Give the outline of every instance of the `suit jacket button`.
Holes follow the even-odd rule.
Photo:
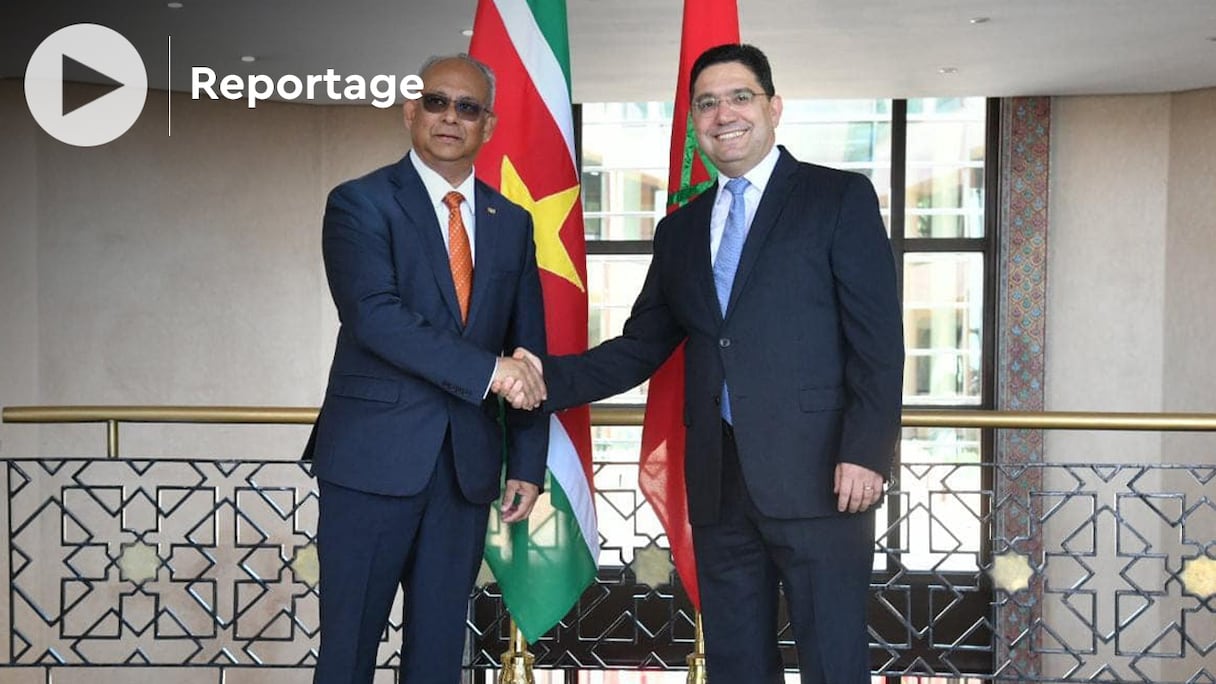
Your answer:
[[[720,396],[716,395],[713,398],[713,402],[715,406],[720,406],[720,402],[721,402]]]
[[[728,348],[731,344],[731,340],[728,338],[722,338],[718,341],[721,348]]]

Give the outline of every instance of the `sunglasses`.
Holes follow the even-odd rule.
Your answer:
[[[467,99],[459,99],[455,100],[445,95],[437,93],[423,93],[420,98],[423,109],[427,112],[433,114],[440,114],[446,112],[450,104],[454,106],[456,114],[459,119],[472,122],[480,119],[482,115],[490,113],[489,109],[475,101]]]

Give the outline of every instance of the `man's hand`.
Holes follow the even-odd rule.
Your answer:
[[[514,351],[513,358],[529,362],[543,378],[543,365],[539,357],[523,347],[517,347]]]
[[[501,506],[501,518],[504,523],[513,523],[526,519],[530,513],[539,496],[539,487],[535,484],[520,480],[510,479],[506,483],[503,494]]]
[[[853,463],[841,462],[836,465],[834,491],[838,496],[838,511],[854,513],[867,510],[883,497],[883,477],[878,473]]]
[[[510,357],[500,357],[490,387],[493,392],[501,396],[515,408],[531,410],[537,408],[547,396],[547,391],[541,374],[535,366],[525,361]]]

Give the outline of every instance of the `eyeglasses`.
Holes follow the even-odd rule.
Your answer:
[[[484,113],[490,113],[489,109],[477,102],[469,99],[459,99],[455,100],[445,95],[437,93],[423,93],[420,98],[424,111],[433,114],[441,114],[448,111],[449,105],[453,105],[458,118],[470,122],[479,120]]]
[[[703,95],[692,102],[692,107],[697,114],[704,116],[717,111],[721,103],[725,102],[729,108],[735,111],[739,111],[748,107],[756,97],[767,95],[763,93],[759,93],[746,89],[739,89],[723,97],[712,95]]]

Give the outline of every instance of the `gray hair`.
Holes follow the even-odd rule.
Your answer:
[[[496,85],[496,80],[493,70],[486,64],[466,53],[457,53],[448,55],[433,55],[424,62],[417,73],[420,77],[428,70],[440,62],[451,60],[460,60],[472,65],[482,74],[488,85],[488,102],[483,104],[491,111],[494,104]]]

